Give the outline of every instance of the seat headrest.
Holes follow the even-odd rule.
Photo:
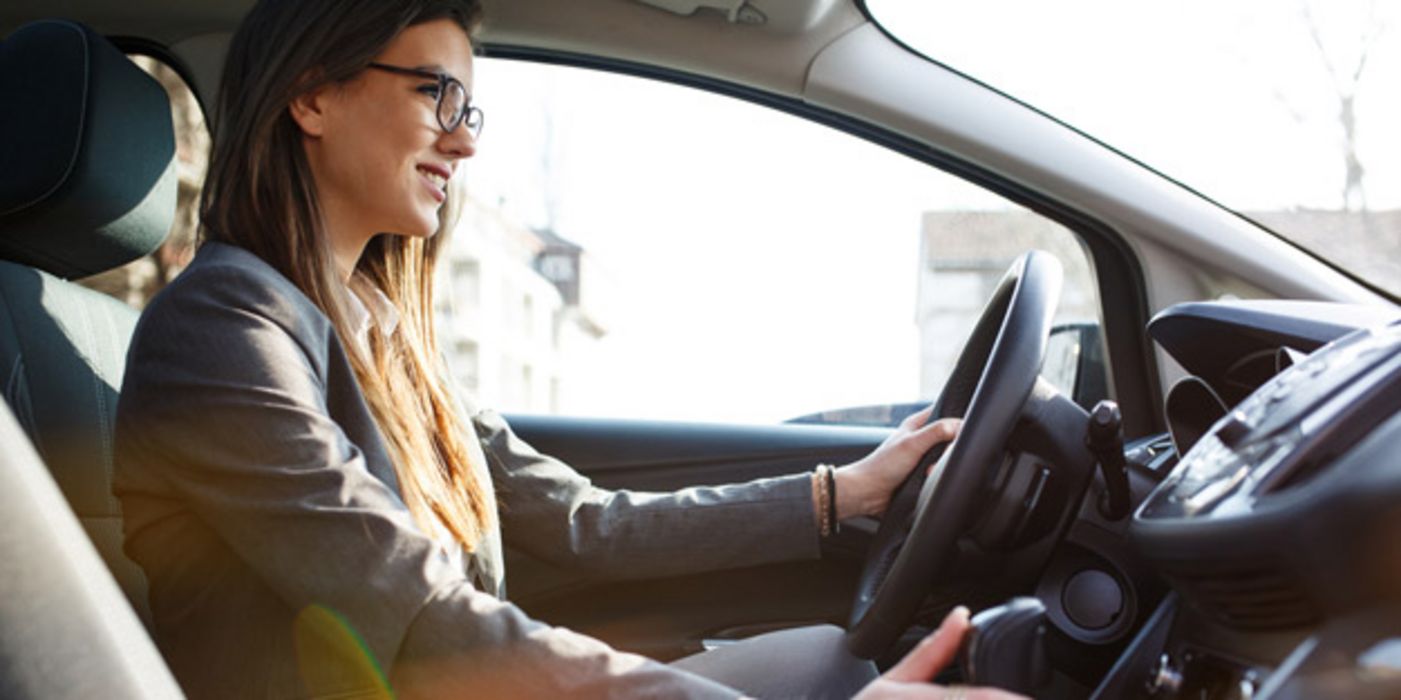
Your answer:
[[[0,42],[0,208],[0,258],[32,266],[65,278],[83,277],[116,267],[153,251],[166,236],[173,220],[178,188],[174,137],[169,103],[163,88],[105,39],[86,26],[71,21],[47,20],[25,25]]]

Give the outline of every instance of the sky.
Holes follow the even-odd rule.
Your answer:
[[[589,71],[482,59],[476,69],[475,97],[488,116],[478,155],[464,166],[471,192],[531,226],[548,226],[587,248],[609,289],[605,338],[590,352],[567,409],[587,414],[710,420],[771,422],[821,409],[919,399],[919,341],[914,322],[920,213],[933,209],[1004,209],[1012,206],[965,183],[859,140],[736,100]],[[1376,32],[1366,70],[1356,88],[1358,144],[1372,208],[1401,207],[1401,61],[1397,19],[1401,0],[1379,0],[1368,22],[1365,2],[1273,0],[935,2],[928,0],[871,0],[876,15],[924,32],[911,42],[950,65],[1016,95],[1239,210],[1340,206],[1343,178],[1337,92],[1302,19],[1309,8],[1329,59],[1350,71],[1365,33]]]
[[[869,0],[870,9],[913,46],[940,61],[1021,98],[1236,209],[1241,210],[1339,206],[1344,173],[1339,94],[1355,93],[1358,153],[1365,169],[1367,198],[1372,209],[1401,207],[1401,16],[1401,0],[995,0],[980,2]],[[1364,46],[1369,50],[1360,81],[1352,78]]]

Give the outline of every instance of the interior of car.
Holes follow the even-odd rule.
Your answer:
[[[1024,249],[997,264],[935,393],[889,401],[966,420],[959,439],[926,455],[880,519],[856,518],[823,543],[822,559],[658,579],[628,579],[625,572],[562,572],[521,552],[508,552],[511,600],[533,617],[665,662],[773,630],[823,622],[843,626],[851,652],[888,669],[958,604],[973,609],[976,631],[941,681],[1002,686],[1037,698],[1385,698],[1401,696],[1401,575],[1394,544],[1401,533],[1401,307],[1391,292],[1025,103],[914,50],[889,33],[861,0],[488,0],[477,49],[486,61],[583,69],[719,95],[839,133],[1002,199],[1070,233],[1070,252]],[[127,349],[140,309],[95,289],[91,279],[163,252],[188,170],[166,91],[129,57],[153,58],[188,85],[198,110],[211,121],[225,48],[251,0],[78,0],[62,4],[12,0],[0,8],[0,503],[7,520],[0,543],[0,697],[182,697],[149,634],[144,575],[122,552],[121,509],[111,492],[113,420]],[[897,422],[805,419],[757,424],[655,418],[644,405],[630,418],[510,413],[518,435],[609,489],[661,490],[747,480],[853,461],[877,447]],[[1056,311],[1082,278],[1094,303],[1089,322],[1069,323]],[[858,376],[868,369],[856,358],[831,372]],[[992,235],[971,225],[953,230],[958,240]],[[773,266],[776,287],[792,271]]]

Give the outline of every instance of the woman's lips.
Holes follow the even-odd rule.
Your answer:
[[[437,202],[440,203],[444,202],[446,198],[445,190],[447,178],[439,172],[421,167],[417,169],[421,182],[428,188]]]

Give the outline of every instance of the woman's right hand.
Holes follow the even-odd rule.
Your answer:
[[[899,700],[1025,700],[1025,696],[993,688],[965,686],[941,686],[930,683],[937,673],[954,660],[964,636],[970,629],[968,608],[960,606],[947,615],[937,630],[925,638],[898,663],[877,679],[869,684],[856,696],[857,700],[875,700],[887,698]]]

